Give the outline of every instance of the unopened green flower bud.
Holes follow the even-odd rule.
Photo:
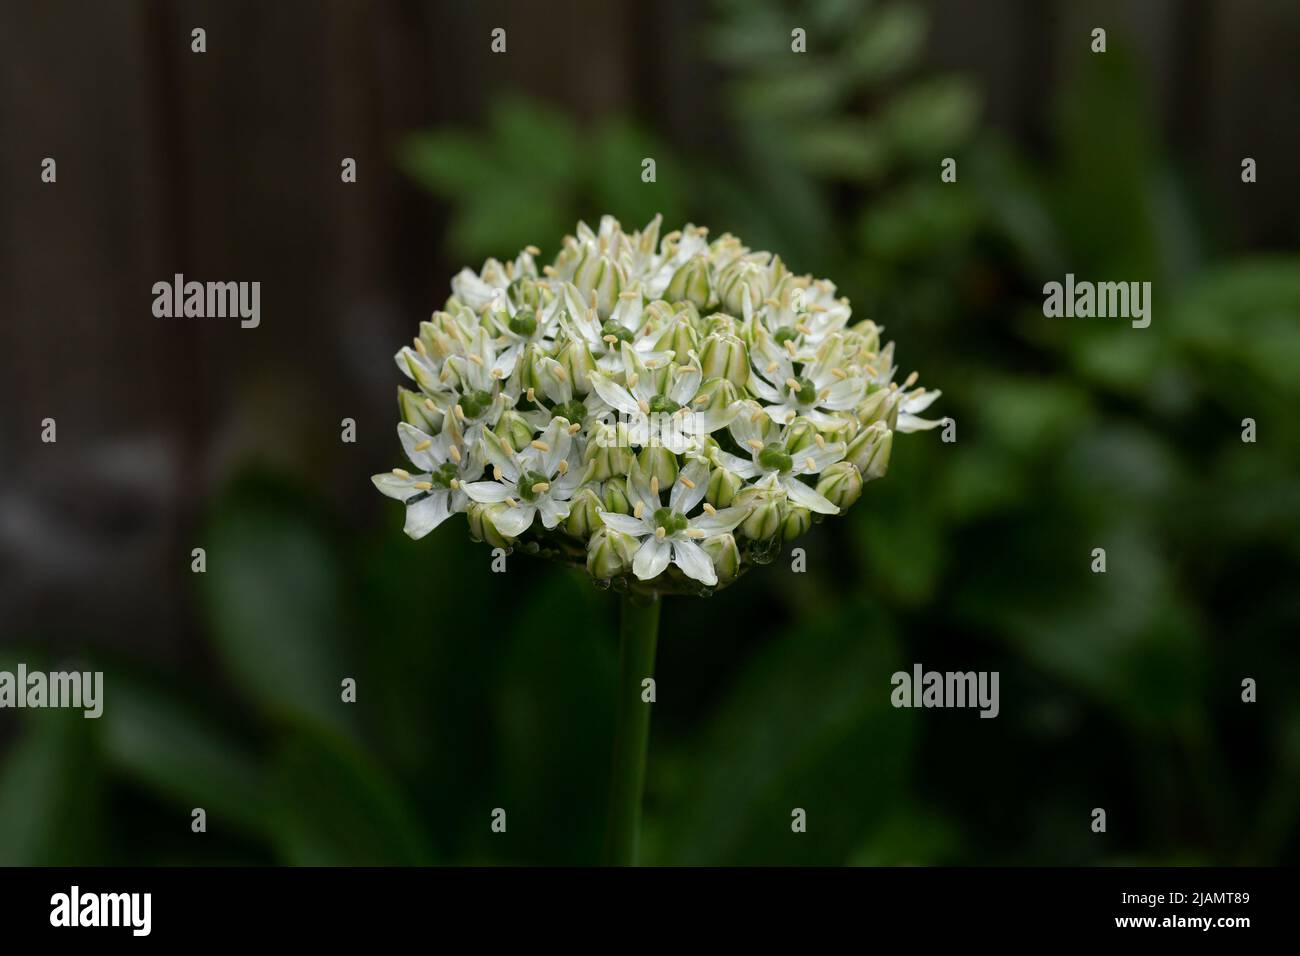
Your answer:
[[[810,529],[812,522],[812,514],[808,509],[796,506],[788,506],[781,525],[782,537],[784,541],[790,541],[803,534]]]
[[[602,526],[598,511],[607,510],[593,488],[589,486],[581,489],[572,497],[569,517],[565,520],[564,531],[575,538],[585,539]]]
[[[865,398],[854,410],[856,416],[863,425],[869,425],[885,418],[889,411],[889,399],[892,393],[889,389],[873,386]]]
[[[715,333],[706,337],[700,348],[700,358],[704,379],[721,378],[727,380],[738,387],[745,387],[750,373],[748,351],[744,343],[736,335]]]
[[[734,317],[722,312],[716,312],[701,320],[702,331],[706,336],[715,335],[739,335],[739,326]]]
[[[829,465],[821,474],[815,490],[843,511],[857,501],[861,494],[863,485],[863,478],[857,467],[851,461],[841,461]]]
[[[491,521],[489,509],[493,507],[505,507],[503,506],[487,506],[473,502],[468,508],[467,517],[471,536],[473,540],[486,542],[492,547],[509,548],[509,541],[499,533]]]
[[[766,541],[775,537],[781,530],[783,518],[782,503],[765,489],[747,488],[736,496],[733,506],[750,507],[749,513],[741,524],[738,529],[742,535],[754,541]]]
[[[539,310],[544,302],[543,288],[535,279],[528,277],[515,279],[507,288],[507,296],[517,309],[524,309]]]
[[[494,429],[497,435],[507,441],[516,452],[521,451],[529,446],[534,437],[534,431],[532,425],[518,412],[512,409],[504,412]]]
[[[644,447],[637,456],[638,463],[647,481],[657,477],[660,489],[665,489],[671,486],[676,479],[678,471],[678,465],[676,455],[664,447],[655,445]]]
[[[751,261],[740,259],[725,268],[719,278],[719,297],[726,312],[738,317],[743,314],[744,291],[748,289],[751,308],[756,310],[761,307],[768,292],[770,278],[766,269]]]
[[[690,405],[692,411],[700,412],[727,407],[739,399],[739,391],[736,385],[724,378],[714,378],[704,382],[695,398]]]
[[[723,467],[715,467],[710,475],[706,492],[706,501],[717,508],[725,508],[731,506],[744,483],[743,479],[734,473]]]
[[[587,257],[578,268],[572,283],[582,293],[585,304],[590,302],[592,292],[595,291],[595,308],[600,319],[605,320],[609,318],[618,302],[625,280],[621,267],[607,256],[591,256]]]
[[[786,452],[791,456],[800,457],[808,451],[817,447],[817,439],[819,432],[816,426],[806,418],[801,417],[794,420],[787,428],[784,435],[784,443]]]
[[[670,321],[656,342],[656,348],[660,350],[672,350],[679,362],[685,362],[690,352],[698,348],[699,342],[698,335],[688,318],[679,314]]]
[[[580,396],[586,396],[591,390],[590,373],[596,370],[596,362],[585,342],[574,340],[570,340],[558,354],[557,359],[564,371],[569,377],[574,393]]]
[[[587,556],[587,570],[595,579],[604,580],[624,574],[631,570],[634,557],[638,547],[637,539],[629,535],[602,527],[593,534],[589,542]]]
[[[684,300],[689,301],[699,309],[703,309],[711,299],[707,259],[703,256],[695,256],[680,267],[673,276],[665,293],[667,299],[674,302]]]
[[[584,465],[589,466],[588,480],[603,481],[616,476],[626,475],[630,471],[633,459],[633,455],[626,440],[626,426],[622,424],[616,425],[601,423],[593,426],[590,431],[590,436],[584,452]]]
[[[877,353],[880,348],[879,327],[871,320],[867,319],[855,324],[850,330],[859,341],[859,345],[863,353]]]
[[[416,428],[431,434],[436,434],[441,431],[444,416],[428,399],[423,396],[399,386],[398,391],[399,408],[402,420]]]
[[[602,488],[602,497],[605,510],[625,514],[631,514],[632,506],[627,491],[626,479],[621,477],[614,477],[604,482]]]
[[[725,533],[705,539],[701,545],[712,561],[720,585],[731,582],[739,573],[741,566],[741,558],[735,538],[731,533]]]
[[[864,481],[868,481],[881,477],[887,472],[892,448],[893,432],[887,428],[884,422],[878,421],[859,433],[849,445],[846,452],[846,459],[857,467]]]

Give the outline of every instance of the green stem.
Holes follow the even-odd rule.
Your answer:
[[[646,758],[649,735],[651,704],[642,700],[642,680],[653,676],[660,604],[658,597],[648,599],[625,593],[621,600],[620,641],[618,695],[608,822],[604,852],[605,865],[635,865],[637,861]]]

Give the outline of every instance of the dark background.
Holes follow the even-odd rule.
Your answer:
[[[957,420],[958,442],[900,435],[891,472],[849,514],[810,533],[806,576],[781,559],[709,601],[673,601],[664,613],[648,782],[645,859],[657,863],[1270,863],[1295,860],[1300,789],[1300,710],[1296,707],[1300,550],[1300,261],[1297,257],[1300,11],[1293,2],[589,2],[2,3],[0,8],[0,666],[93,666],[107,671],[107,709],[99,722],[49,711],[0,714],[0,863],[594,862],[600,842],[611,731],[615,601],[580,576],[517,557],[500,577],[457,519],[417,544],[400,535],[401,509],[374,492],[368,476],[397,464],[394,351],[445,297],[454,271],[534,242],[550,257],[579,217],[704,222],[834,282],[898,341],[900,363],[946,393],[934,410]],[[891,709],[888,675],[919,661],[927,668],[1000,671],[1002,715]],[[1042,317],[1041,286],[1069,272],[1083,279],[1154,282],[1153,326]],[[151,286],[179,271],[192,279],[262,282],[262,324],[153,318]],[[359,703],[338,703],[344,676],[358,678]],[[938,182],[944,156],[959,159],[958,184]],[[790,833],[790,808],[808,809],[809,833]],[[208,810],[209,833],[190,833],[190,808]],[[508,834],[488,832],[493,807],[508,809]],[[808,30],[808,54],[789,53],[792,27]],[[1107,548],[1108,574],[1090,574],[1092,548]],[[1093,27],[1108,28],[1108,52],[1089,53]],[[1259,680],[1259,703],[1240,702],[1242,678]],[[342,157],[357,159],[359,182],[339,182]],[[190,573],[191,548],[207,549],[208,573]],[[43,157],[58,160],[58,184],[40,183]],[[1108,833],[1089,831],[1092,808],[1108,809]],[[1258,183],[1240,182],[1243,156],[1257,159]],[[508,30],[507,54],[489,52],[495,26]],[[208,53],[189,52],[194,26],[206,28]],[[40,443],[43,418],[58,420],[58,443]],[[644,156],[657,159],[657,183],[639,181]],[[339,441],[342,418],[357,420],[358,442]],[[1258,422],[1258,443],[1240,442],[1244,417]]]

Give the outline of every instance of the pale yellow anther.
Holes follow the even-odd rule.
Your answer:
[[[575,423],[577,422],[571,424],[567,430],[570,435],[577,435],[581,430],[581,423]]]
[[[618,337],[612,334],[606,334],[602,339],[605,343],[609,345],[613,345],[618,342]]]
[[[773,361],[765,368],[765,372],[769,374],[778,370],[779,368],[779,363]]]
[[[529,387],[526,392],[526,397],[529,402],[535,402],[535,390],[533,387]]]
[[[462,454],[458,446],[453,444],[449,448],[449,455],[453,462],[457,464],[461,463],[462,459]]]
[[[812,457],[807,457],[804,463],[806,471],[811,472],[816,471],[816,463]]]
[[[658,540],[663,540],[666,536],[666,529],[661,526],[656,528],[655,535]]]
[[[465,415],[462,407],[459,403],[454,406],[454,412],[457,418],[465,421]]]
[[[648,402],[644,400],[638,401],[638,406],[641,412],[648,415],[650,411],[650,407]]]
[[[831,369],[831,374],[838,379],[843,380],[848,378],[848,373],[842,368],[837,367]]]
[[[550,486],[548,482],[537,482],[531,486],[531,489],[534,494],[540,494],[549,490]]]
[[[914,370],[914,371],[910,373],[902,384],[902,388],[906,389],[911,387],[919,379],[919,372]]]
[[[815,434],[815,441],[819,448],[824,449],[826,448],[826,441],[823,435],[819,434]]]
[[[702,394],[698,396],[693,400],[693,404],[700,405],[706,404],[710,401],[710,396],[706,394]]]
[[[635,389],[639,381],[639,374],[634,372],[628,377],[627,386],[629,390]]]
[[[424,406],[428,411],[432,412],[436,412],[437,408],[431,399],[426,399],[424,402]]]
[[[513,508],[518,507],[518,502],[512,496],[508,496],[503,500],[509,507]]]
[[[480,367],[484,364],[482,358],[476,354],[471,354],[468,356],[468,360]]]
[[[541,250],[535,245],[530,245],[525,247],[525,252],[532,256],[536,256],[539,255]]]
[[[411,476],[405,469],[395,468],[391,471],[393,475],[402,480],[409,480]]]
[[[561,460],[557,467],[558,474],[562,476],[566,475],[569,470],[569,465],[567,460]]]
[[[545,442],[539,439],[535,439],[530,442],[530,446],[542,452],[547,453],[551,450],[549,445]]]
[[[705,502],[703,505],[703,509],[707,514],[712,515],[716,513],[716,509],[711,503]]]
[[[795,356],[797,354],[797,350],[793,340],[788,339],[784,343],[787,351],[791,356]]]
[[[414,346],[417,352],[421,355],[427,357],[428,354],[427,349],[422,340],[417,337],[414,340]]]
[[[704,530],[697,528],[690,528],[685,531],[687,536],[694,539],[698,539],[706,537],[706,533]]]
[[[414,450],[418,452],[423,451],[430,447],[433,443],[431,439],[426,439],[419,442],[414,446]]]
[[[567,381],[569,377],[568,371],[561,366],[554,369],[554,373],[556,377],[563,381]]]
[[[650,480],[650,489],[652,494],[657,496],[659,493],[659,481],[657,476],[652,476]]]
[[[492,470],[493,474],[494,480],[498,481],[502,481],[503,477],[503,473],[499,466],[494,465]]]
[[[413,487],[419,490],[428,491],[432,489],[433,487],[432,483],[427,481],[414,482]]]
[[[543,267],[542,271],[545,276],[550,277],[557,275],[557,271],[552,265],[547,265]]]
[[[800,390],[801,386],[797,379],[791,377],[786,380],[786,384],[791,390],[796,391]]]
[[[678,477],[683,485],[689,489],[693,489],[696,487],[696,483],[683,475]]]
[[[795,326],[796,330],[805,335],[811,335],[812,331],[810,327],[805,324],[801,323]]]
[[[641,519],[644,509],[644,502],[637,502],[633,511],[633,516],[638,519]]]
[[[755,450],[760,450],[764,447],[763,442],[757,439],[749,439],[746,443],[747,445]]]
[[[458,479],[454,478],[450,480],[449,485],[452,490],[459,490],[461,483]]]
[[[763,300],[763,304],[775,308],[780,308],[780,302],[776,299],[772,297],[768,297]]]

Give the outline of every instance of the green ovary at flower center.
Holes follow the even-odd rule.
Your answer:
[[[665,395],[659,394],[651,398],[648,403],[650,413],[659,414],[671,414],[679,410],[682,406],[678,403]]]
[[[567,403],[557,404],[552,411],[552,418],[561,417],[572,423],[582,423],[586,415],[586,407],[581,401],[573,400]]]
[[[661,507],[654,512],[654,521],[657,527],[662,528],[668,536],[684,531],[688,526],[688,519],[682,514],[666,507]]]
[[[772,443],[767,445],[759,452],[758,461],[763,468],[783,472],[789,471],[793,465],[793,458],[778,444]]]
[[[532,336],[537,328],[537,321],[534,311],[530,309],[521,309],[509,320],[508,327],[515,334],[526,338]]]
[[[816,400],[817,395],[816,388],[812,381],[805,377],[796,377],[795,381],[799,384],[797,389],[793,386],[788,386],[789,394],[800,404],[806,405],[811,404]]]
[[[794,340],[798,334],[795,329],[788,327],[781,327],[774,332],[773,339],[779,345],[784,345],[785,342]]]
[[[535,501],[539,494],[545,491],[549,483],[546,476],[538,472],[529,470],[522,473],[518,482],[519,495],[526,501]]]
[[[449,461],[431,471],[429,482],[436,488],[449,488],[451,481],[457,477],[458,470],[456,464]]]
[[[463,395],[460,401],[462,411],[467,419],[474,419],[483,414],[492,403],[493,397],[491,393],[485,390],[474,390]]]
[[[613,320],[604,323],[601,330],[601,334],[602,338],[612,336],[620,342],[632,342],[634,337],[631,331],[620,323]]]

